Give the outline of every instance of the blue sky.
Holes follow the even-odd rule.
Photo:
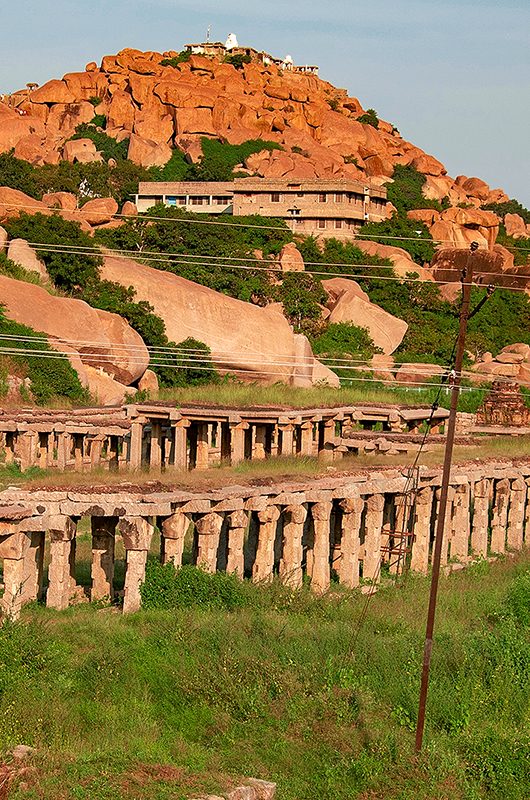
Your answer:
[[[354,0],[182,0],[91,0],[17,0],[2,11],[3,42],[0,57],[0,91],[9,91],[83,68],[85,63],[128,46],[152,50],[180,49],[183,43],[202,40],[210,23],[214,39],[224,40],[228,32],[235,31],[240,41],[282,56],[289,52],[297,63],[319,63],[322,77],[358,96],[365,107],[374,107],[380,116],[394,123],[405,137],[442,160],[451,175],[477,175],[530,207],[530,1],[524,0],[374,0],[361,3]]]

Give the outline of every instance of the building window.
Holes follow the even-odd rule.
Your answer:
[[[272,193],[271,194],[271,202],[275,203],[279,203],[280,201],[280,193],[274,192]]]
[[[175,196],[166,196],[166,205],[170,206],[174,206],[177,204]]]
[[[335,228],[337,229],[341,229],[343,226],[343,221],[339,219],[335,220]]]
[[[335,202],[343,202],[343,193],[336,193],[335,196]]]
[[[326,203],[327,201],[327,197],[326,193],[320,193],[319,196],[319,202],[322,203]]]
[[[195,196],[190,198],[190,201],[191,205],[202,205],[207,203],[208,202],[208,198],[201,196]]]
[[[213,204],[218,205],[229,205],[230,203],[231,198],[226,196],[215,196],[211,199],[213,200]]]
[[[318,222],[318,228],[321,229],[325,229],[326,227],[326,220],[324,219],[319,219]]]

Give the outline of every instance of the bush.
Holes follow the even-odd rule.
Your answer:
[[[89,398],[88,392],[82,387],[77,374],[66,358],[53,357],[56,351],[48,345],[46,334],[41,334],[33,329],[7,319],[0,305],[0,333],[4,336],[13,336],[12,340],[4,340],[4,346],[20,351],[20,355],[9,355],[9,361],[13,364],[19,366],[23,372],[31,381],[31,392],[37,404],[45,404],[55,396],[65,397],[76,403],[83,403],[88,402]],[[52,357],[46,359],[41,351],[49,352]],[[19,337],[33,337],[30,341],[19,340]],[[35,356],[31,356],[31,351],[40,351]]]
[[[101,131],[97,130],[95,121],[93,119],[91,123],[84,123],[76,127],[76,131],[70,140],[74,140],[88,138],[94,143],[96,150],[100,152],[105,160],[113,159],[117,161],[122,161],[127,159],[129,143],[129,138],[119,142]],[[105,117],[100,115],[103,119],[105,122]],[[100,119],[97,116],[95,120]]]
[[[181,51],[175,56],[171,58],[165,58],[159,63],[163,66],[177,67],[181,63],[189,61],[191,54],[188,50]]]
[[[322,334],[312,340],[313,351],[317,354],[336,355],[349,355],[358,358],[368,360],[377,352],[382,352],[375,345],[367,329],[347,322],[331,323]]]
[[[233,55],[226,55],[223,59],[225,63],[228,63],[235,67],[236,69],[241,70],[245,64],[251,63],[251,57],[248,55],[238,54]]]
[[[522,217],[527,224],[530,224],[530,210],[523,206],[521,203],[514,199],[509,199],[511,200],[501,203],[491,203],[483,206],[483,209],[492,211],[502,219],[507,214],[517,214]]]
[[[16,218],[9,219],[5,224],[11,238],[22,238],[32,242],[48,245],[65,246],[77,246],[91,249],[94,245],[93,240],[89,235],[83,232],[78,224],[64,219],[58,214],[47,216],[40,213],[32,215],[23,212]],[[88,284],[99,277],[99,268],[102,262],[101,257],[71,253],[63,253],[44,249],[39,251],[39,256],[43,261],[50,276],[57,287],[68,292],[79,292]]]
[[[370,125],[375,128],[378,128],[379,124],[379,120],[377,114],[375,110],[370,108],[361,116],[357,117],[357,121],[363,124]]]
[[[211,350],[206,344],[190,336],[178,344],[167,342],[167,346],[173,350],[156,356],[156,360],[165,364],[152,367],[159,377],[162,386],[194,386],[219,382],[219,376],[211,361]]]
[[[145,581],[140,588],[143,609],[164,609],[196,607],[222,609],[230,611],[245,605],[246,600],[242,582],[234,575],[221,572],[210,574],[197,567],[189,565],[183,566],[176,570],[172,563],[163,565],[154,560],[148,560]]]
[[[420,265],[430,262],[434,256],[435,249],[431,235],[425,223],[411,220],[403,215],[396,215],[390,219],[377,223],[369,223],[364,226],[360,235],[375,240],[379,238],[383,244],[401,248],[409,253],[414,261]]]
[[[297,331],[301,330],[305,321],[312,320],[319,320],[321,316],[321,305],[327,300],[327,295],[323,288],[321,281],[310,274],[295,272],[285,274],[281,285],[278,289],[278,298],[282,303],[284,313]]]
[[[0,167],[1,185],[7,187],[21,191],[33,198],[39,199],[43,195],[39,191],[38,185],[35,179],[35,170],[37,169],[27,162],[14,157],[11,153],[2,153],[0,156]]]
[[[388,195],[388,200],[397,208],[399,216],[405,216],[408,210],[423,208],[432,208],[438,210],[442,210],[442,206],[437,200],[429,200],[424,197],[422,192],[422,188],[426,180],[425,176],[410,165],[406,166],[397,164],[394,169],[393,182],[387,185]]]

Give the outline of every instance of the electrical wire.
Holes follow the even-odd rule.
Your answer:
[[[211,219],[203,220],[175,217],[163,217],[145,214],[134,216],[118,213],[110,214],[106,212],[91,212],[91,216],[99,214],[103,218],[107,219],[108,217],[133,221],[147,220],[151,221],[206,225],[215,225],[219,226],[265,230],[280,232],[286,230],[280,226],[239,223]],[[32,210],[38,212],[48,211],[52,213],[71,215],[78,215],[83,220],[83,208],[70,210],[56,207],[49,207],[42,205],[19,204],[6,202],[2,204],[7,208],[12,209]],[[438,244],[453,244],[453,240],[434,239],[423,237],[410,237],[374,234],[366,234],[363,238],[378,239],[387,239],[399,241],[423,241]],[[530,248],[519,248],[513,244],[506,247],[518,250],[530,250]]]

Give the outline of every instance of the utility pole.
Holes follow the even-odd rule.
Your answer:
[[[433,636],[442,551],[451,467],[456,425],[457,408],[460,391],[461,377],[466,335],[470,308],[471,286],[473,278],[473,256],[479,245],[474,241],[470,246],[467,262],[462,275],[462,299],[459,329],[454,366],[454,377],[452,385],[450,411],[448,424],[443,469],[440,500],[436,530],[432,567],[432,573],[424,649],[418,713],[416,730],[415,749],[418,754],[422,748],[433,641]]]

